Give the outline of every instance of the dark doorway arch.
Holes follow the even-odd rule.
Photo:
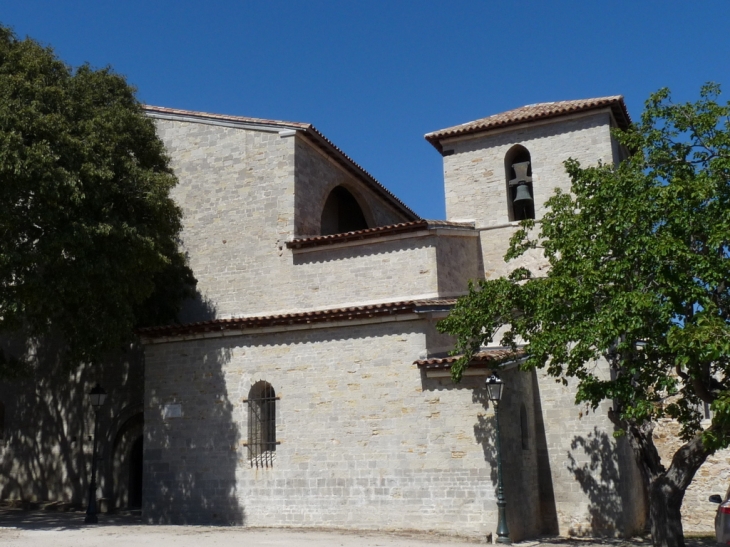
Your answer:
[[[112,467],[113,475],[113,507],[118,508],[139,509],[142,505],[142,487],[143,435],[144,421],[142,413],[138,413],[126,420],[119,429],[114,442]]]
[[[329,235],[367,229],[368,225],[361,207],[357,200],[352,193],[342,186],[337,186],[330,193],[325,203],[322,214],[320,228],[321,235]]]
[[[129,462],[128,507],[136,509],[142,507],[142,494],[143,446],[143,437],[141,434],[132,444],[130,451]]]

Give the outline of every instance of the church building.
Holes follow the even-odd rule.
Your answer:
[[[643,502],[628,447],[613,440],[609,420],[600,413],[581,417],[572,392],[547,378],[517,371],[518,360],[502,348],[484,349],[462,383],[454,386],[449,377],[451,340],[434,328],[473,279],[504,274],[503,253],[519,219],[538,216],[555,187],[570,188],[562,163],[571,156],[586,164],[621,161],[623,152],[611,136],[610,127],[626,127],[630,119],[621,97],[535,105],[426,135],[426,139],[444,156],[447,221],[424,221],[310,125],[148,107],[181,181],[173,196],[185,212],[184,245],[199,283],[200,301],[186,310],[183,324],[147,329],[142,334],[145,357],[143,515],[152,522],[238,521],[254,526],[325,526],[383,529],[418,529],[477,536],[493,533],[496,526],[494,417],[483,382],[498,364],[506,387],[500,418],[509,525],[514,538],[609,527],[627,533],[643,526]],[[613,484],[601,485],[603,499],[592,499],[588,483],[601,481],[600,470],[583,469],[594,455],[575,448],[599,441],[609,451],[599,455],[616,474]],[[603,507],[621,508],[604,514]]]
[[[428,531],[482,538],[497,534],[495,416],[484,382],[497,367],[505,386],[499,414],[508,524],[513,541],[543,535],[632,534],[645,528],[645,498],[627,441],[615,438],[605,405],[593,412],[574,405],[575,391],[540,372],[520,372],[520,355],[495,346],[479,352],[459,385],[449,377],[453,340],[435,329],[472,280],[498,277],[510,271],[502,259],[520,219],[542,217],[545,202],[556,188],[571,188],[562,162],[572,157],[585,165],[620,162],[626,154],[610,133],[631,123],[622,96],[593,99],[536,104],[427,134],[426,139],[443,157],[447,220],[423,220],[312,125],[146,106],[167,149],[180,184],[171,193],[184,212],[182,242],[198,282],[198,297],[186,305],[179,324],[142,329],[140,349],[101,378],[110,396],[101,427],[100,494],[110,508],[138,507],[149,523],[214,523],[266,527],[310,527]],[[86,470],[72,463],[88,452],[89,413],[81,409],[80,392],[60,401],[49,396],[42,411],[58,417],[58,426],[42,447],[59,461],[53,472],[40,463],[21,463],[37,447],[6,433],[0,461],[9,474],[0,478],[0,498],[64,499],[78,494],[67,483],[84,480]],[[36,417],[21,413],[23,403],[3,386],[4,431],[28,429]],[[537,253],[521,263],[535,270],[546,266]],[[76,408],[74,419],[54,414],[55,407]],[[76,380],[92,380],[89,370]]]

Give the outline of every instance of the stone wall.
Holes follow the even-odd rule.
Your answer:
[[[550,477],[556,515],[544,512],[546,530],[568,536],[603,535],[630,535],[642,532],[645,523],[644,510],[644,494],[640,476],[625,438],[613,438],[614,427],[606,415],[611,404],[604,402],[595,412],[584,406],[575,405],[574,381],[566,387],[543,372],[538,372],[536,387],[542,421],[538,426],[544,430],[545,445],[538,448],[545,454],[540,459],[540,477]]]
[[[370,295],[357,296],[357,290],[368,288],[367,277],[361,276],[353,283],[353,275],[336,275],[347,271],[336,266],[339,256],[324,264],[325,268],[298,266],[285,242],[298,233],[318,233],[322,207],[330,190],[337,184],[345,184],[360,200],[371,223],[382,225],[407,220],[362,183],[299,136],[185,121],[157,119],[158,131],[172,159],[172,166],[180,182],[171,194],[183,210],[183,245],[190,258],[190,264],[198,280],[199,299],[187,305],[180,319],[185,322],[232,316],[275,314],[309,309],[313,306],[333,307],[345,302],[367,301]],[[355,271],[361,274],[364,267],[378,267],[390,257],[378,257],[376,252],[368,263],[354,264]],[[349,285],[345,295],[328,287],[342,283]],[[384,253],[397,260],[398,249],[384,249]],[[317,272],[307,278],[307,269]]]
[[[251,334],[147,345],[146,355],[145,488],[144,517],[151,522],[227,522],[258,526],[317,526],[375,529],[419,529],[478,537],[494,532],[496,525],[493,411],[485,401],[483,379],[469,378],[456,387],[447,379],[427,379],[412,362],[425,352],[431,322],[415,319],[410,321],[364,323],[357,326],[327,327],[276,333]],[[514,389],[507,394],[501,420],[508,489],[514,504],[510,520],[514,539],[536,535],[537,521],[522,518],[522,508],[537,508],[536,450],[512,449],[519,441],[519,414],[511,410],[523,397],[532,410],[531,385],[528,381],[509,380]],[[261,379],[271,383],[278,397],[276,410],[277,448],[272,468],[252,467],[247,450],[247,405],[245,401],[252,385]],[[183,417],[163,419],[163,407],[179,403]]]
[[[197,278],[201,300],[186,308],[181,320],[192,321],[279,309],[284,306],[285,291],[278,290],[276,272],[286,269],[290,261],[283,246],[294,230],[294,139],[280,137],[278,133],[248,130],[192,122],[157,120],[158,134],[164,142],[172,161],[172,166],[180,182],[172,191],[172,197],[183,210],[183,246],[189,255],[191,268]]]
[[[295,309],[312,309],[405,300],[452,296],[464,294],[468,280],[478,277],[477,245],[479,236],[472,230],[462,229],[425,229],[418,232],[388,236],[374,240],[353,241],[339,244],[293,250],[294,268],[290,283],[286,289]]]

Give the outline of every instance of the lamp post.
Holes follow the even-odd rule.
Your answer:
[[[496,433],[496,445],[497,459],[498,479],[497,498],[498,514],[497,543],[507,544],[511,544],[509,537],[509,531],[506,519],[506,501],[504,493],[501,455],[500,432],[498,415],[499,409],[499,405],[502,395],[504,384],[494,372],[486,381],[486,386],[489,398],[493,404],[495,413]]]
[[[88,524],[98,522],[96,498],[96,475],[97,453],[98,421],[98,413],[101,407],[104,403],[107,395],[104,389],[97,383],[95,387],[89,392],[90,401],[95,412],[94,425],[93,450],[92,461],[92,471],[91,480],[89,488],[89,497],[85,520],[84,522]]]

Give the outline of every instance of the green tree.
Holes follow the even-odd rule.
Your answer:
[[[74,70],[57,58],[52,49],[29,39],[19,40],[10,29],[0,26],[0,333],[22,333],[29,339],[50,336],[63,341],[63,360],[70,365],[97,361],[132,339],[133,327],[173,320],[184,297],[191,295],[196,281],[177,245],[182,213],[168,195],[177,182],[152,121],[146,117],[132,87],[109,67],[97,71],[86,65]],[[13,373],[17,362],[1,356],[0,375]]]
[[[517,266],[508,277],[478,282],[458,303],[439,329],[458,337],[455,353],[464,355],[452,367],[452,375],[457,382],[473,354],[503,331],[502,344],[516,348],[523,343],[527,356],[524,369],[545,368],[551,376],[576,379],[576,402],[597,406],[605,399],[613,404],[609,414],[618,435],[626,434],[639,466],[649,500],[649,518],[655,546],[683,546],[680,509],[686,488],[707,456],[730,443],[730,203],[730,105],[718,104],[719,86],[707,84],[696,103],[672,104],[668,89],[650,96],[640,122],[626,132],[615,131],[615,137],[634,154],[621,164],[583,167],[571,159],[564,164],[572,182],[571,193],[557,191],[548,201],[542,221],[524,221],[512,239],[505,260],[512,260],[526,253],[543,253],[551,268],[539,277]],[[683,443],[667,468],[662,464],[651,435],[657,419],[668,417],[679,421]],[[708,402],[713,412],[711,425],[703,430],[698,406]],[[605,358],[611,374],[598,375],[592,364],[598,359]]]

